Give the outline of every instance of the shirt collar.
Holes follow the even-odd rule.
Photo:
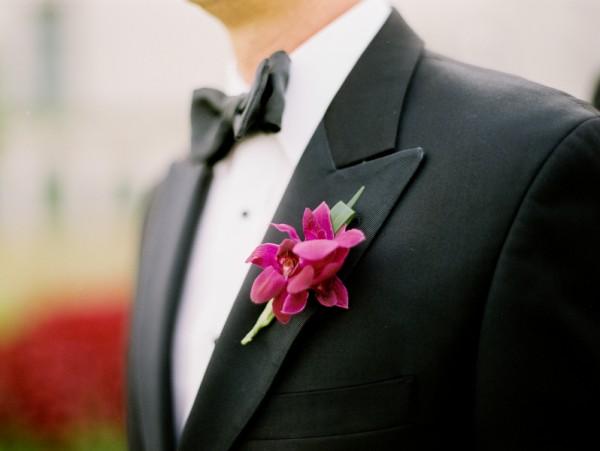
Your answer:
[[[275,135],[291,162],[295,165],[298,161],[332,100],[361,55],[389,16],[391,8],[386,0],[362,0],[310,38],[291,53],[290,78],[286,93],[286,104],[283,115],[281,131]],[[227,68],[228,90],[231,94],[246,92],[249,88],[239,73],[234,63]]]

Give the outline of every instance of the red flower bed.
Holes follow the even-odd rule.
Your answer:
[[[125,301],[114,302],[111,298],[110,306],[96,306],[79,310],[56,312],[28,328],[23,334],[0,350],[0,427],[23,430],[35,436],[46,439],[62,439],[73,431],[98,425],[120,427],[123,422],[123,393],[127,310]]]

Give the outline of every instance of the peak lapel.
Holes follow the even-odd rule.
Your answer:
[[[138,413],[145,450],[167,451],[174,448],[168,367],[171,327],[179,290],[191,239],[210,177],[210,173],[205,166],[187,161],[180,161],[173,164],[165,180],[157,187],[147,218],[143,246],[141,250],[139,276],[130,348],[131,362],[129,379],[133,393],[132,400],[136,405],[128,407]]]
[[[348,200],[362,184],[367,188],[356,207],[360,225],[368,239],[351,252],[341,275],[345,279],[369,245],[424,158],[422,149],[411,149],[394,152],[402,102],[413,70],[421,52],[422,44],[407,27],[397,13],[393,13],[363,55],[337,95],[300,160],[272,221],[290,223],[301,231],[301,217],[305,207],[315,208],[322,200],[332,205],[339,200]],[[181,437],[179,451],[206,449],[213,451],[229,450],[269,389],[290,348],[304,325],[319,308],[313,298],[303,313],[296,316],[285,326],[275,322],[263,331],[248,346],[242,346],[239,341],[252,326],[263,307],[252,304],[249,297],[251,285],[259,270],[253,266],[249,271],[219,338]],[[278,242],[284,237],[271,227],[262,242]]]
[[[332,149],[332,153],[336,166],[340,168],[381,155],[396,149],[398,130],[403,103],[415,69],[423,51],[423,43],[405,22],[395,9],[391,14],[358,61],[333,100],[324,119]]]

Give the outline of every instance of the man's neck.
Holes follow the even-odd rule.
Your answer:
[[[357,4],[361,0],[306,0],[301,2],[288,2],[286,8],[274,8],[272,12],[255,17],[251,21],[227,23],[223,21],[229,32],[232,42],[239,70],[246,83],[252,82],[256,68],[262,60],[278,50],[283,50],[290,53],[315,34],[325,27],[331,22]]]

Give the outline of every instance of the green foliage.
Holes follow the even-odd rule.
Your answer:
[[[52,440],[45,440],[36,437],[23,431],[11,434],[7,437],[0,437],[0,451],[124,451],[127,449],[125,437],[123,433],[113,428],[105,428],[99,427],[99,428],[71,434],[60,441]]]

